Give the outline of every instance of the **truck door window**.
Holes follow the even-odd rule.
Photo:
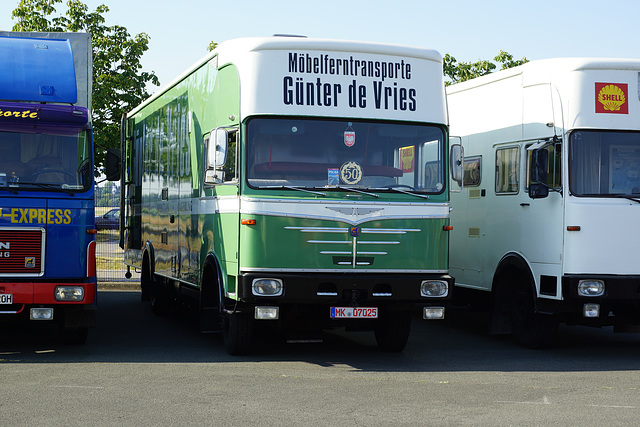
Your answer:
[[[229,136],[227,152],[227,158],[225,164],[223,168],[224,174],[224,182],[231,182],[237,180],[237,140],[238,132],[229,132]]]
[[[495,190],[496,194],[517,194],[519,190],[519,182],[520,168],[519,161],[520,157],[519,153],[520,151],[519,147],[509,147],[496,150],[496,173]]]
[[[547,167],[547,180],[542,183],[552,188],[559,189],[561,188],[561,142],[551,143],[541,148],[548,151],[548,157],[549,161]],[[532,151],[527,149],[527,188],[533,183],[531,179],[531,172],[530,174],[531,167]]]
[[[464,186],[476,186],[480,185],[481,181],[481,172],[482,156],[467,158],[464,159]]]

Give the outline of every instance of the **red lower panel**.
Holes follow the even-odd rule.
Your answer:
[[[95,300],[95,283],[83,283],[79,284],[69,283],[0,283],[0,293],[13,294],[13,304],[93,304]],[[85,291],[85,297],[83,301],[75,302],[64,302],[55,300],[55,288],[58,286],[83,286]]]

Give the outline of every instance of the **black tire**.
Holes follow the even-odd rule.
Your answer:
[[[511,314],[512,329],[517,342],[523,347],[535,349],[547,348],[553,345],[557,333],[558,323],[556,319],[550,315],[539,314],[535,312],[535,306],[533,290],[529,285],[525,284],[518,286],[512,295]]]
[[[246,313],[233,313],[225,315],[223,330],[223,340],[226,351],[233,356],[245,355],[251,352],[253,345],[253,318]]]
[[[401,352],[406,346],[409,337],[411,325],[411,314],[408,312],[387,312],[379,319],[374,331],[375,338],[378,346],[381,350],[388,352]]]
[[[220,293],[219,280],[216,267],[214,261],[206,260],[203,269],[200,291],[199,304],[199,319],[201,332],[209,333],[222,331],[222,324],[220,314]]]
[[[151,271],[149,259],[147,254],[145,254],[142,264],[141,279],[141,301],[150,301],[150,294],[152,285],[153,285],[151,277]]]
[[[166,291],[162,285],[162,281],[158,279],[153,275],[150,283],[149,290],[149,298],[151,305],[152,312],[156,315],[161,316],[165,316],[169,314],[170,310],[170,301]]]
[[[59,337],[61,342],[65,344],[74,345],[80,345],[85,344],[88,336],[89,327],[68,328],[61,324],[59,331]]]

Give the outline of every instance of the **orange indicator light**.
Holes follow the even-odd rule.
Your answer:
[[[241,219],[240,221],[242,225],[254,225],[256,224],[256,220],[254,219]]]
[[[444,227],[443,225],[443,230],[445,231],[449,231],[453,230],[453,226],[449,225],[445,225]]]
[[[581,227],[579,226],[567,226],[567,231],[580,231],[581,229]]]

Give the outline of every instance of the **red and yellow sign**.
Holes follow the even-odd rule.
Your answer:
[[[415,146],[410,146],[406,147],[402,147],[400,150],[400,158],[402,166],[402,171],[405,173],[410,173],[414,171]]]
[[[595,113],[628,114],[629,103],[628,102],[628,85],[620,83],[599,83],[595,82],[596,109]]]

